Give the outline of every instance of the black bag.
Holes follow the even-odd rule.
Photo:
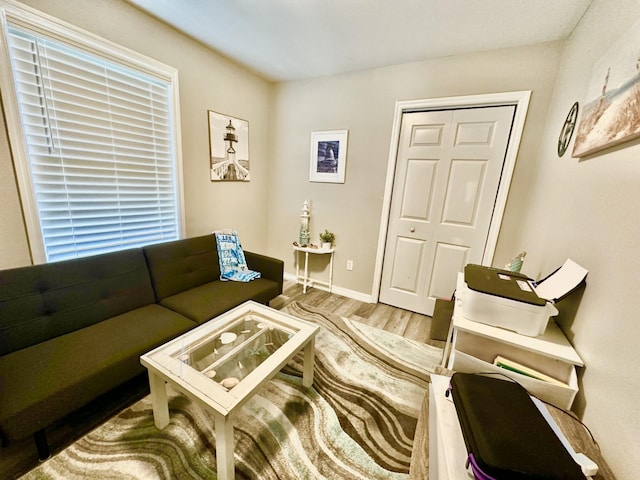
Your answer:
[[[524,480],[541,479],[585,480],[585,475],[561,442],[524,389],[516,383],[502,379],[471,374],[455,373],[451,381],[451,391],[468,453],[468,461],[477,480]]]

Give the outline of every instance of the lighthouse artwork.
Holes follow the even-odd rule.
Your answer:
[[[210,181],[250,181],[248,121],[209,111],[210,163]]]
[[[594,66],[579,124],[576,133],[572,157],[585,157],[605,149],[640,137],[640,52],[638,45],[640,38],[640,21],[637,22],[624,34],[615,43]]]
[[[315,182],[344,183],[345,174],[348,132],[347,130],[334,130],[330,131],[312,131],[311,139],[310,181]]]
[[[326,173],[336,173],[338,165],[337,159],[340,145],[339,141],[318,141],[317,164],[317,172]]]

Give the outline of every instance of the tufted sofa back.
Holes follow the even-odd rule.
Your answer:
[[[210,234],[202,236],[147,246],[143,248],[156,297],[158,302],[166,298],[209,282],[219,280],[220,276],[216,239],[214,235]]]
[[[154,303],[154,295],[143,251],[139,248],[59,262],[22,267],[0,271],[0,356],[76,330],[143,306]]]

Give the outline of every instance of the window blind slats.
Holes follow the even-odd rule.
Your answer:
[[[10,25],[9,30],[10,52],[23,128],[30,160],[30,169],[47,260],[52,261],[100,253],[179,238],[179,217],[176,182],[176,161],[173,157],[171,98],[172,85],[67,45]]]
[[[165,85],[158,82],[150,83],[147,77],[132,70],[89,55],[83,58],[81,52],[71,47],[65,49],[61,44],[49,41],[41,37],[36,41],[37,36],[28,34],[21,37],[14,28],[11,32],[12,36],[12,60],[16,69],[25,72],[33,72],[31,67],[35,61],[34,56],[40,57],[40,66],[48,70],[55,71],[60,79],[69,78],[69,83],[80,85],[93,85],[99,89],[105,82],[105,77],[112,82],[111,87],[116,95],[118,91],[127,96],[139,94],[138,95],[146,98],[149,91],[157,93],[160,97],[164,96]]]
[[[96,133],[101,132],[105,133],[111,131],[118,137],[137,137],[142,142],[148,143],[160,140],[157,135],[168,135],[170,130],[170,119],[164,116],[152,118],[150,117],[141,119],[119,115],[114,109],[107,115],[96,115],[97,110],[89,110],[85,106],[79,107],[60,101],[46,107],[50,110],[48,121],[54,122],[63,136],[65,131],[72,134],[80,128],[86,131],[87,128],[95,129]],[[37,95],[22,90],[21,100],[26,124],[31,125],[42,126],[42,117],[44,108]]]

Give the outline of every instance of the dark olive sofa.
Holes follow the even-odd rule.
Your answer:
[[[215,235],[206,235],[190,239],[153,245],[143,248],[149,270],[156,300],[159,304],[181,314],[195,322],[200,324],[250,299],[265,304],[282,292],[284,263],[280,260],[250,252],[244,252],[249,269],[261,272],[261,278],[245,283],[221,281]]]
[[[0,271],[0,437],[2,444],[34,434],[40,458],[49,456],[45,429],[60,419],[143,372],[139,357],[153,348],[247,300],[253,300],[266,304],[283,291],[283,261],[245,251],[248,267],[261,272],[261,278],[247,283],[221,281],[215,239],[213,234],[161,244],[61,262],[30,266]]]

